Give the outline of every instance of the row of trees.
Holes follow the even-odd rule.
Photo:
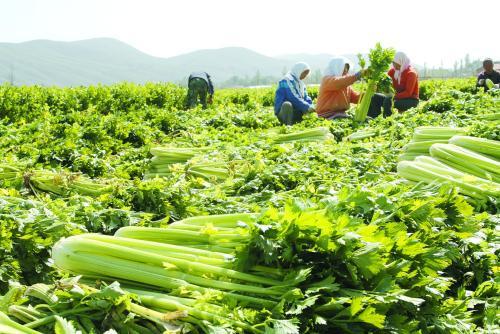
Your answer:
[[[446,78],[469,77],[477,75],[477,70],[482,67],[482,60],[477,59],[471,60],[468,54],[465,57],[459,60],[455,61],[453,68],[446,68],[442,65],[437,67],[429,67],[424,63],[423,67],[416,65],[421,78]],[[281,78],[276,76],[262,75],[259,70],[252,76],[234,76],[218,85],[221,87],[243,87],[254,86],[271,85],[277,83]],[[307,79],[307,84],[319,84],[323,75],[321,70],[317,69],[311,73]],[[282,72],[282,76],[289,70],[285,67]]]
[[[221,87],[243,87],[260,86],[276,84],[281,78],[277,76],[263,75],[258,71],[252,76],[246,76],[242,77],[238,76],[233,76],[229,79],[220,84]],[[308,84],[319,84],[321,80],[322,76],[322,72],[318,69],[311,73],[306,80]],[[283,71],[282,75],[287,73],[286,67]]]
[[[420,71],[420,75],[425,78],[437,78],[441,77],[445,78],[456,77],[468,77],[477,75],[477,71],[482,68],[482,60],[477,59],[475,60],[471,60],[468,54],[463,58],[454,62],[453,68],[444,68],[443,65],[438,67],[428,68],[425,63],[424,66]]]

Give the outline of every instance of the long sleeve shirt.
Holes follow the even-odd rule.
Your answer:
[[[308,96],[307,91],[305,85],[301,86],[298,81],[299,79],[295,78],[293,75],[287,74],[283,79],[279,81],[277,89],[275,95],[275,102],[274,109],[277,116],[283,103],[287,101],[291,103],[294,109],[298,110],[303,113],[304,113],[312,107],[312,99]]]
[[[410,98],[415,99],[419,99],[419,91],[418,74],[411,66],[405,70],[401,73],[401,77],[399,82],[394,78],[395,69],[393,68],[389,70],[388,75],[392,78],[393,86],[396,92],[394,97],[396,100],[401,99],[406,99]]]
[[[360,95],[352,89],[351,85],[357,80],[356,75],[348,75],[339,77],[331,76],[324,76],[320,85],[318,98],[316,106],[316,109],[318,116],[328,118],[339,112],[344,112],[350,108],[350,103],[358,103]]]
[[[486,79],[490,79],[494,84],[500,84],[500,72],[493,70],[492,72],[488,73],[487,73],[484,71],[479,74],[477,80],[477,82],[476,86],[479,87],[484,87],[486,91],[488,88],[485,83]],[[482,85],[478,82],[481,80],[485,81],[482,84]]]
[[[205,72],[193,72],[189,77],[188,82],[195,78],[199,78],[205,80],[207,83],[208,87],[208,91],[209,95],[213,95],[214,93],[214,87],[209,74]]]

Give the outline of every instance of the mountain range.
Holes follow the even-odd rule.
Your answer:
[[[257,76],[271,80],[276,80],[297,61],[305,61],[309,63],[313,73],[319,75],[319,71],[323,70],[332,56],[327,54],[295,54],[270,57],[245,48],[235,47],[201,50],[168,58],[154,57],[118,40],[109,38],[98,38],[86,40],[67,42],[44,40],[37,40],[19,43],[0,43],[0,83],[10,82],[16,85],[73,86],[100,84],[111,84],[123,81],[139,83],[154,82],[171,82],[185,84],[190,73],[196,71],[205,71],[211,74],[217,86],[235,86],[238,78],[252,78]],[[345,55],[355,62],[355,55]]]

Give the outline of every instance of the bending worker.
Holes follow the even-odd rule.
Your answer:
[[[187,103],[187,108],[194,108],[199,102],[202,106],[204,110],[207,106],[207,101],[210,105],[213,101],[214,88],[209,74],[205,72],[194,72],[189,76],[188,83],[188,91],[186,105]]]

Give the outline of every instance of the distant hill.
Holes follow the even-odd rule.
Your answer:
[[[242,77],[249,76],[254,76],[258,71],[260,75],[275,76],[281,76],[284,69],[292,65],[294,61],[278,59],[266,56],[245,48],[233,47],[225,48],[209,50],[202,50],[166,59],[169,65],[177,69],[177,77],[187,76],[191,71],[207,71],[214,77],[216,81],[222,82],[233,76],[238,76]]]
[[[65,86],[97,84],[98,83],[109,84],[121,81],[128,81],[142,83],[149,81],[168,81],[175,80],[165,59],[154,57],[144,53],[126,44],[114,39],[101,38],[74,42],[60,42],[40,40],[16,44],[8,43],[0,43],[0,81],[12,81],[18,85],[28,85],[32,84]]]
[[[185,83],[190,72],[203,70],[209,72],[213,77],[216,85],[235,85],[242,78],[247,78],[245,82],[249,82],[249,78],[262,77],[262,82],[276,80],[297,61],[304,60],[310,64],[313,71],[324,70],[331,55],[309,55],[305,54],[287,55],[277,58],[269,57],[248,49],[236,47],[197,51],[169,58],[160,58],[146,54],[123,42],[108,37],[71,42],[63,42],[44,40],[38,40],[21,43],[0,43],[0,83],[12,82],[16,85],[46,85],[71,86],[97,84],[110,84],[122,81],[128,81],[137,83],[154,82],[166,82]]]
[[[293,62],[300,61],[305,61],[310,65],[313,70],[318,69],[324,71],[333,55],[329,54],[309,54],[301,53],[299,54],[292,54],[279,56],[280,59],[288,60]],[[355,65],[353,70],[358,69],[358,59],[357,55],[352,54],[342,55],[348,59]]]

